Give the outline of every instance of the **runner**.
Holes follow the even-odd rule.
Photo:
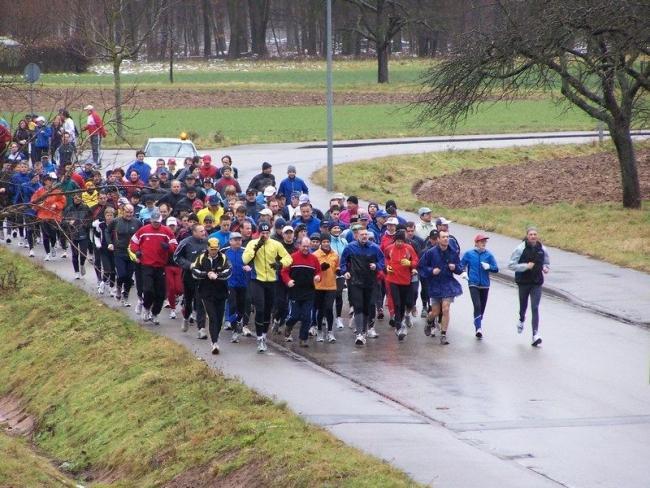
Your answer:
[[[89,235],[89,231],[91,223],[91,212],[89,207],[82,202],[82,195],[76,192],[73,196],[73,202],[65,210],[63,215],[64,221],[64,228],[67,232],[70,239],[72,263],[75,274],[75,279],[80,280],[86,273],[85,263],[88,255]]]
[[[395,243],[387,247],[385,252],[386,270],[386,283],[390,290],[390,296],[392,297],[395,316],[394,323],[395,332],[400,342],[407,336],[407,328],[404,322],[405,316],[413,306],[413,295],[411,291],[411,285],[412,277],[417,275],[418,255],[411,245],[406,243],[406,236],[405,232],[400,230],[395,234]]]
[[[267,351],[266,338],[271,318],[274,291],[278,271],[292,263],[291,257],[280,243],[270,239],[271,228],[266,222],[259,225],[260,237],[256,239],[252,239],[246,246],[242,260],[244,264],[252,263],[252,276],[250,288],[252,301],[255,307],[255,322],[258,347],[258,352],[262,353]]]
[[[142,268],[143,290],[143,303],[142,318],[143,322],[151,321],[155,326],[160,324],[158,316],[162,308],[166,292],[165,284],[164,269],[170,257],[176,249],[177,242],[173,233],[169,227],[162,225],[162,217],[156,209],[150,216],[150,223],[137,230],[131,239],[130,249],[135,255]]]
[[[31,199],[32,204],[36,205],[36,216],[40,222],[42,240],[45,251],[45,261],[51,260],[51,250],[56,244],[57,232],[62,220],[62,214],[66,204],[66,198],[58,188],[54,188],[53,185],[56,180],[56,174],[52,173],[45,176],[43,182],[44,186],[35,192]]]
[[[532,346],[538,347],[542,342],[539,332],[539,305],[542,294],[542,286],[544,282],[544,275],[550,271],[550,261],[546,249],[539,240],[538,231],[534,226],[527,229],[526,238],[516,247],[511,256],[508,268],[515,272],[515,281],[518,285],[519,299],[519,319],[517,323],[517,330],[520,335],[523,331],[529,296],[531,305],[532,321]]]
[[[229,320],[233,327],[233,331],[231,342],[238,343],[241,335],[248,336],[252,335],[248,328],[248,324],[250,312],[250,296],[248,290],[250,282],[250,278],[251,266],[243,264],[243,258],[242,237],[239,232],[231,232],[229,242],[229,246],[225,251],[226,256],[232,264],[232,274],[228,280],[229,295],[228,302],[230,314]]]
[[[425,330],[425,335],[429,335],[435,317],[442,313],[442,319],[440,323],[441,330],[440,341],[441,345],[449,344],[447,334],[450,318],[450,306],[456,296],[462,295],[462,287],[454,277],[454,274],[461,274],[461,270],[459,257],[449,244],[449,232],[441,231],[438,236],[438,245],[425,252],[420,261],[419,266],[419,272],[427,278],[429,297],[431,308]]]
[[[320,238],[320,248],[313,253],[320,263],[321,280],[316,285],[314,305],[317,315],[317,342],[322,342],[325,340],[330,343],[337,342],[333,332],[334,317],[333,308],[337,293],[337,275],[340,274],[339,263],[339,255],[331,248],[331,238],[329,234],[322,234]],[[322,331],[323,319],[327,320],[327,337],[325,338]]]
[[[290,265],[282,269],[281,274],[282,279],[289,289],[289,316],[287,320],[285,334],[287,338],[291,337],[292,328],[299,320],[301,324],[299,334],[299,346],[308,347],[309,330],[311,323],[311,313],[314,305],[315,287],[321,280],[321,266],[318,260],[310,251],[311,240],[304,237],[299,244],[299,250],[290,255],[292,261]]]
[[[228,296],[228,287],[227,283],[232,273],[232,267],[226,255],[220,251],[219,241],[215,238],[209,238],[207,242],[207,250],[200,254],[192,266],[192,276],[198,280],[197,294],[208,317],[210,337],[212,344],[212,354],[219,354],[220,350],[218,344],[219,336],[223,322],[226,300]]]
[[[375,243],[369,242],[369,231],[361,228],[358,232],[358,240],[351,243],[344,250],[340,259],[340,268],[348,283],[348,292],[351,303],[354,309],[355,339],[355,344],[363,346],[366,342],[366,335],[371,338],[379,337],[373,327],[369,329],[370,309],[375,305],[373,291],[377,278],[377,272],[384,270],[384,256],[379,247]]]
[[[142,225],[140,221],[134,217],[134,210],[132,205],[126,204],[122,210],[122,216],[117,218],[109,225],[107,240],[108,244],[107,248],[114,253],[115,265],[117,277],[117,287],[116,298],[121,300],[122,307],[130,307],[129,296],[130,290],[133,285],[133,277],[135,269],[135,264],[131,259],[128,253],[129,244],[132,237],[135,233]]]
[[[488,237],[485,233],[479,233],[474,237],[475,248],[465,252],[461,260],[461,266],[464,270],[461,276],[468,281],[469,288],[474,310],[474,316],[475,336],[479,339],[483,339],[482,323],[488,298],[490,283],[490,279],[489,272],[498,273],[498,266],[496,260],[490,251],[486,250]]]

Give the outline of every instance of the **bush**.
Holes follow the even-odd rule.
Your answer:
[[[0,296],[6,296],[17,292],[20,287],[20,280],[17,267],[13,263],[5,262],[0,270]]]
[[[82,41],[73,37],[68,39],[52,38],[39,39],[33,43],[23,46],[21,52],[19,68],[21,71],[25,65],[31,62],[38,64],[42,71],[47,72],[74,72],[79,73],[87,71],[92,59],[89,54],[81,51]]]

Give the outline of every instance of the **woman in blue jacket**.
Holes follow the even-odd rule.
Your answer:
[[[490,283],[490,278],[489,273],[498,273],[498,267],[495,259],[491,252],[486,249],[488,236],[482,233],[478,233],[474,238],[475,248],[465,252],[461,260],[461,266],[464,270],[462,277],[468,280],[470,295],[472,300],[474,311],[474,318],[475,334],[478,339],[483,338],[482,326],[482,322],[487,302]]]

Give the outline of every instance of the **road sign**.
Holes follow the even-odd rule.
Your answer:
[[[24,68],[24,72],[23,72],[26,82],[32,84],[39,80],[41,73],[40,69],[38,65],[34,63],[30,63]]]

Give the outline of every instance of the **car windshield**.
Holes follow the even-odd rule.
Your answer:
[[[174,157],[182,158],[195,156],[195,154],[191,143],[183,142],[182,143],[169,141],[167,142],[151,142],[147,148],[146,155],[148,157],[165,157],[169,158]]]

